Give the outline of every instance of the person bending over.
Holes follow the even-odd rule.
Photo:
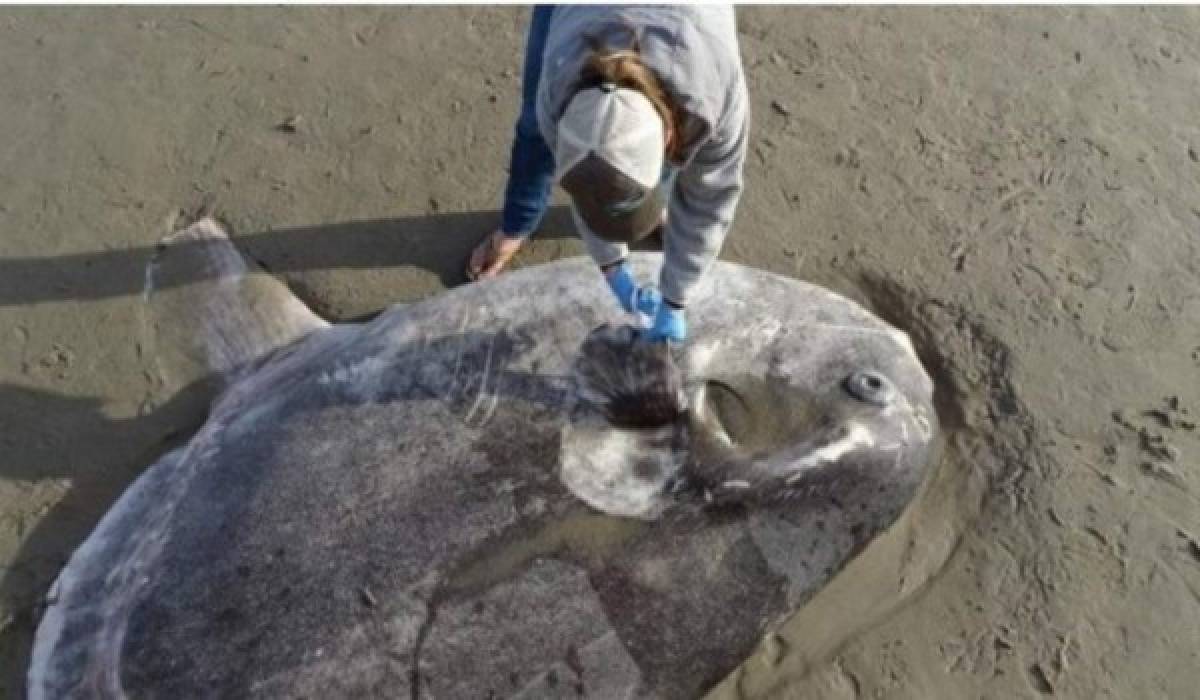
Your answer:
[[[748,126],[748,97],[738,48],[733,8],[726,6],[606,6],[534,7],[524,61],[521,111],[516,126],[501,225],[475,247],[466,272],[472,280],[500,274],[544,216],[555,181],[570,195],[570,207],[577,230],[624,311],[645,317],[640,337],[651,342],[682,342],[687,336],[685,310],[692,292],[718,255],[742,193]],[[628,246],[661,227],[664,253],[658,286],[637,284],[627,263]]]

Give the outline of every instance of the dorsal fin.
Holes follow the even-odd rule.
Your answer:
[[[202,377],[216,376],[222,386],[231,382],[247,367],[278,349],[291,344],[315,330],[327,328],[329,324],[315,314],[280,281],[248,262],[237,250],[220,224],[210,218],[205,218],[164,238],[147,270],[145,291],[147,331],[160,365],[173,381],[183,384]]]

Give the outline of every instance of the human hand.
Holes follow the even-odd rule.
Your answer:
[[[609,285],[621,306],[626,312],[636,314],[642,328],[649,328],[652,324],[662,303],[661,293],[655,288],[651,286],[639,287],[633,277],[627,263],[622,262],[605,273]]]
[[[467,278],[473,281],[494,277],[503,271],[524,243],[524,237],[518,236],[510,236],[498,228],[479,243],[472,253],[466,271]]]
[[[621,262],[604,272],[609,286],[622,308],[628,313],[633,313],[637,305],[640,290],[632,275],[630,268],[626,262]]]
[[[676,308],[665,302],[659,304],[652,324],[649,329],[642,332],[638,337],[649,342],[683,342],[687,336],[687,325],[683,308]]]

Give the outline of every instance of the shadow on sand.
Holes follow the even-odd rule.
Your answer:
[[[31,484],[51,479],[69,482],[65,495],[26,532],[23,520],[7,524],[23,539],[21,548],[0,576],[0,598],[8,608],[9,619],[0,632],[0,697],[13,698],[24,697],[24,681],[40,606],[48,588],[72,552],[131,481],[165,452],[183,442],[203,421],[213,389],[206,380],[188,386],[151,413],[127,419],[113,419],[103,412],[104,401],[96,397],[74,397],[12,384],[0,384],[0,446],[6,458],[0,464],[0,479],[19,484]]]
[[[276,274],[329,269],[381,269],[405,266],[419,267],[433,273],[447,287],[464,283],[464,267],[473,245],[500,220],[499,211],[479,211],[361,221],[281,229],[233,236],[240,251]],[[0,259],[0,307],[63,301],[87,301],[142,293],[145,267],[155,252],[155,246],[44,257],[19,257]],[[574,228],[566,207],[553,207],[546,215],[537,239],[574,237]],[[198,281],[200,270],[196,279],[177,279],[176,283]]]

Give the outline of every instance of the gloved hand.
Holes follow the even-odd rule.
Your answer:
[[[639,287],[634,279],[627,263],[622,262],[605,274],[610,287],[624,310],[629,313],[636,313],[641,317],[644,326],[650,326],[657,314],[662,302],[661,294],[654,287]]]
[[[649,342],[683,342],[687,335],[687,327],[684,310],[680,308],[676,308],[667,303],[661,303],[650,328],[640,334],[641,338]]]

